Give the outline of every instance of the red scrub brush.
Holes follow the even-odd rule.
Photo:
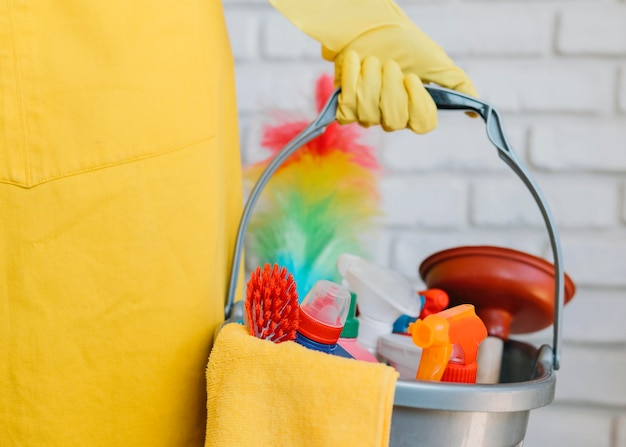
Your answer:
[[[266,262],[262,271],[259,266],[251,274],[247,286],[245,308],[246,325],[251,335],[278,343],[295,339],[299,320],[299,312],[298,297],[295,280],[285,267],[280,267],[276,264],[272,266]]]

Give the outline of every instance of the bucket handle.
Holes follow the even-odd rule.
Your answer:
[[[555,270],[553,337],[553,369],[558,370],[560,366],[560,350],[562,315],[562,309],[564,305],[564,275],[560,242],[555,222],[544,196],[535,181],[514,152],[506,138],[500,116],[497,110],[482,100],[451,90],[431,85],[424,85],[439,110],[458,110],[474,112],[485,121],[487,136],[498,151],[499,157],[512,169],[528,188],[540,210],[549,235]],[[322,134],[328,125],[335,121],[340,89],[336,89],[331,96],[318,116],[283,148],[271,161],[265,169],[254,186],[247,201],[239,224],[232,261],[228,292],[225,307],[225,319],[231,317],[245,235],[251,214],[262,191],[271,177],[287,158],[308,142]]]

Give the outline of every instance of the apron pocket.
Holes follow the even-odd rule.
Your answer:
[[[0,75],[0,96],[6,89],[5,102],[0,110],[0,122],[13,120],[14,125],[0,128],[0,181],[30,187],[55,179],[116,165],[180,149],[214,136],[215,90],[220,57],[228,43],[224,25],[211,27],[194,2],[175,4],[140,0],[135,2],[39,2],[28,8],[11,10],[8,15],[10,35],[0,37],[0,54],[11,68]],[[220,24],[221,16],[212,20]]]

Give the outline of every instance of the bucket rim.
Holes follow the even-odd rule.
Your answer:
[[[524,382],[489,384],[475,384],[447,383],[417,380],[398,380],[395,391],[394,406],[429,410],[452,411],[481,412],[508,412],[527,411],[550,404],[554,398],[556,378],[552,363],[553,355],[552,348],[548,345],[543,345],[537,352],[536,368],[535,378]],[[532,347],[525,343],[513,341],[508,342],[523,347]]]

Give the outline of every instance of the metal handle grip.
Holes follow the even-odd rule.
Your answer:
[[[498,151],[499,156],[517,175],[524,183],[532,195],[542,214],[549,236],[551,248],[554,260],[555,272],[553,337],[553,369],[558,370],[560,366],[560,349],[562,314],[564,303],[564,275],[560,242],[554,218],[541,191],[528,171],[517,157],[506,138],[499,114],[494,108],[485,102],[455,91],[434,86],[425,86],[439,110],[459,110],[475,112],[485,121],[487,136]],[[254,186],[246,203],[239,225],[232,262],[228,292],[225,308],[225,316],[227,320],[232,311],[245,235],[251,214],[262,191],[271,177],[290,155],[305,144],[323,133],[326,127],[335,120],[340,89],[336,89],[316,119],[312,122],[281,150],[267,166]]]

